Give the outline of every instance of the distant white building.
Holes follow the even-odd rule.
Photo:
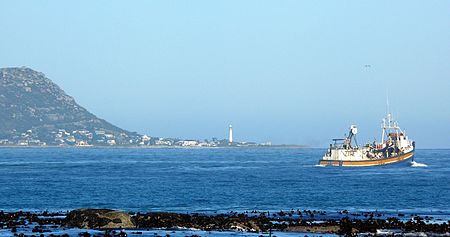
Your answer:
[[[18,143],[19,146],[28,146],[28,141],[26,140],[19,140]]]
[[[210,143],[204,142],[202,142],[197,145],[203,147],[209,147],[213,145]]]
[[[79,141],[76,143],[76,146],[81,147],[89,147],[93,145],[90,145],[87,141],[81,140]]]
[[[37,146],[41,145],[41,141],[38,139],[32,139],[28,140],[28,142],[29,145]]]
[[[198,141],[192,140],[185,140],[177,142],[178,144],[178,145],[186,147],[189,146],[196,146],[200,143]]]
[[[155,145],[166,146],[170,146],[172,145],[172,141],[168,140],[164,140],[163,138],[158,139],[160,140],[155,141]]]
[[[144,136],[143,134],[142,139],[144,142],[146,141],[149,141],[151,138],[149,136],[145,135]]]
[[[112,134],[105,134],[105,136],[106,138],[111,140],[115,138],[116,137]]]
[[[88,130],[79,130],[78,133],[84,135],[86,135],[90,133]]]

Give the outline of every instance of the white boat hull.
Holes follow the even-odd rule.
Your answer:
[[[411,161],[413,161],[414,153],[414,151],[412,151],[407,153],[387,158],[376,159],[360,160],[325,160],[323,159],[319,161],[319,165],[324,166],[349,166],[353,167],[370,166],[374,166],[387,165],[394,164],[402,162]]]

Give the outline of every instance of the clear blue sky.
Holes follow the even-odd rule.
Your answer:
[[[342,136],[351,124],[359,125],[359,138],[361,142],[380,137],[380,122],[386,111],[386,91],[389,90],[392,111],[419,147],[450,147],[450,1],[236,1],[1,1],[0,6],[0,67],[27,66],[44,73],[93,113],[125,129],[156,136],[191,138],[226,138],[229,124],[233,124],[235,140],[270,141],[277,143],[304,144],[316,147],[326,146],[331,138]]]

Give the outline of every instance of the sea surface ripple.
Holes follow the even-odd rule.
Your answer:
[[[426,213],[433,212],[450,213],[450,150],[416,150],[414,165],[355,168],[318,167],[317,162],[324,153],[322,149],[264,148],[170,149],[82,148],[0,148],[0,209],[10,211],[22,210],[37,211],[49,210],[54,211],[68,210],[81,207],[104,208],[112,208],[130,211],[220,212],[234,211],[307,209],[326,210],[345,210],[362,211],[369,210]]]

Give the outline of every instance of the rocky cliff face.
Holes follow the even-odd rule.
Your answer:
[[[44,74],[25,67],[18,68],[0,68],[0,144],[7,145],[41,145],[45,144],[52,145],[84,145],[88,144],[93,145],[122,145],[131,144],[137,139],[138,135],[119,128],[97,117],[78,104],[57,85],[53,83],[50,79],[46,78]]]

